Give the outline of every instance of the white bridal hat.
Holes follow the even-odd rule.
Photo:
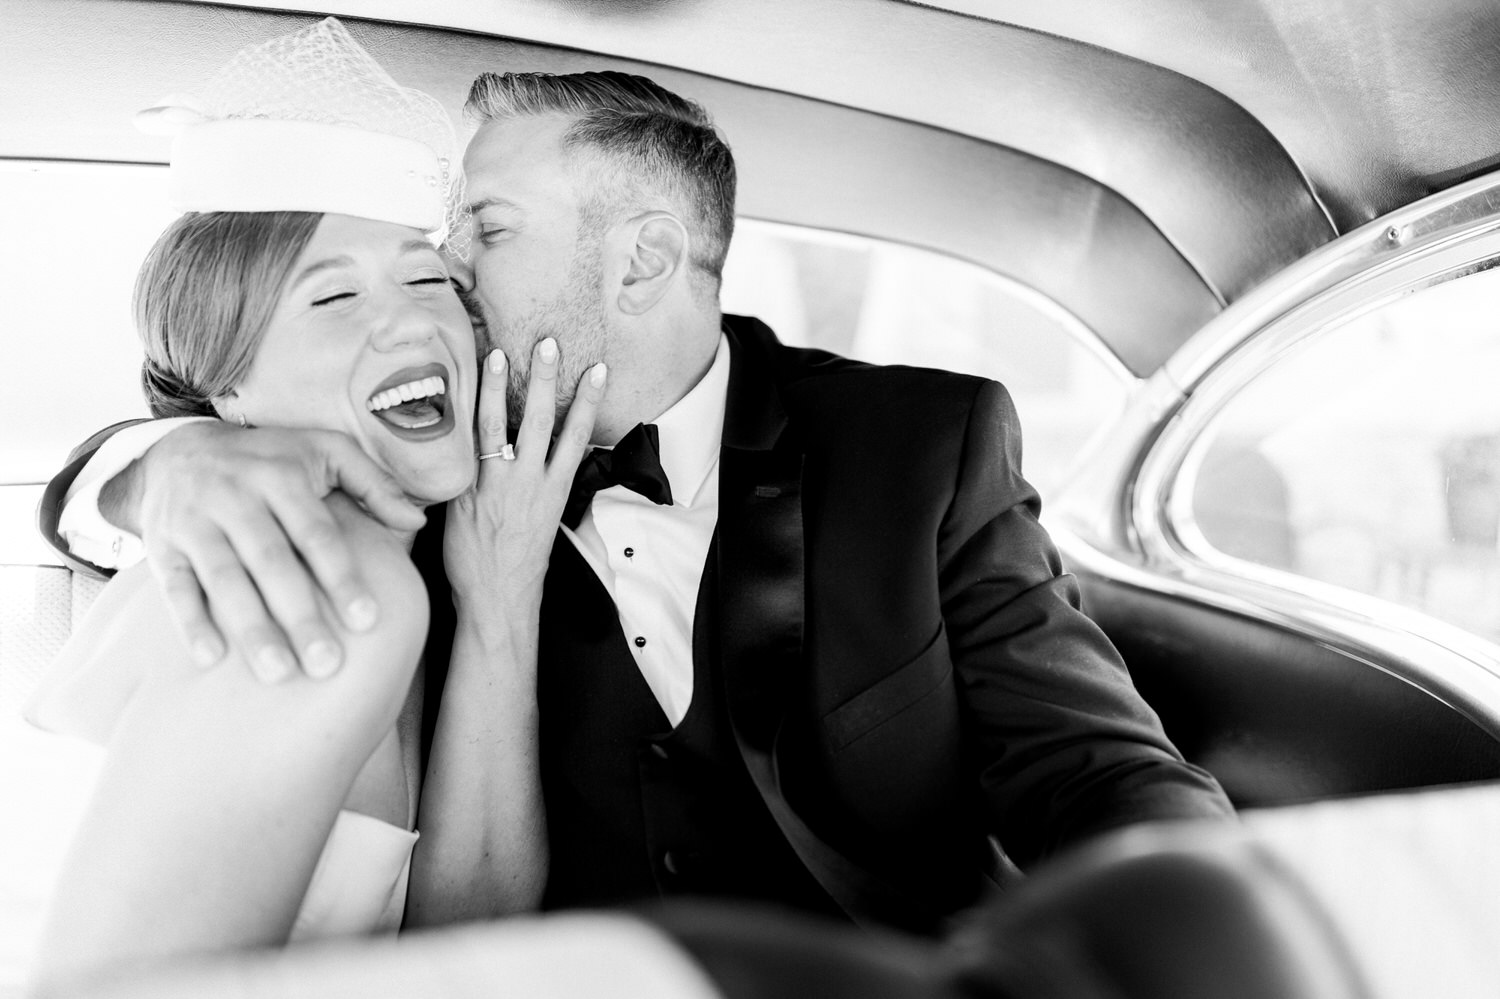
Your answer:
[[[456,168],[456,133],[442,105],[426,93],[398,85],[332,16],[303,30],[240,50],[194,97],[171,96],[136,116],[137,126],[146,132],[173,136],[168,198],[181,211],[307,211],[345,214],[408,225],[442,236],[454,228],[461,197]]]

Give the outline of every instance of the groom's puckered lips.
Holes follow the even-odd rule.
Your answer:
[[[401,369],[382,381],[367,399],[367,409],[398,438],[411,441],[424,441],[439,438],[452,431],[455,421],[447,395],[452,382],[450,373],[442,363],[433,363]]]

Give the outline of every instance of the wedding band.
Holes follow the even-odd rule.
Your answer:
[[[507,443],[498,451],[480,454],[477,459],[481,461],[489,459],[498,458],[505,461],[513,461],[517,459],[513,444]]]

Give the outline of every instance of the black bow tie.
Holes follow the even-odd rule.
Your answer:
[[[620,440],[613,450],[594,448],[582,459],[562,516],[562,522],[570,528],[576,528],[595,494],[603,489],[618,485],[634,491],[660,505],[673,503],[670,485],[660,462],[658,428],[653,424],[639,424]]]

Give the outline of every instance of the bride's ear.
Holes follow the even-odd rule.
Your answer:
[[[211,397],[210,402],[218,416],[225,421],[235,423],[247,429],[250,425],[241,407],[241,401],[236,390],[232,390],[222,395]]]

